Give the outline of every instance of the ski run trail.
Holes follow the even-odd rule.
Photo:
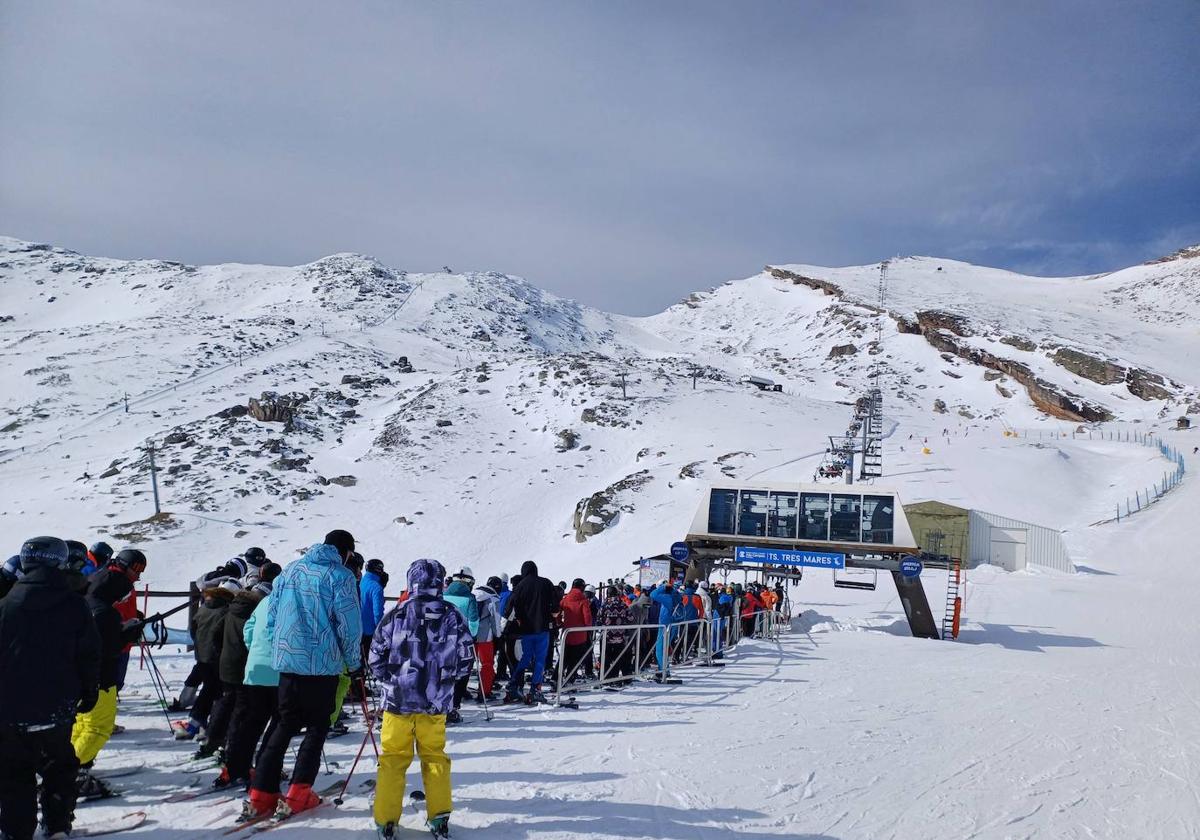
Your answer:
[[[464,838],[919,838],[1196,838],[1200,824],[1200,631],[1194,617],[1200,571],[1190,539],[1200,488],[1191,479],[1134,518],[1091,528],[1072,543],[1080,571],[1075,576],[1037,570],[1012,574],[986,567],[968,574],[964,626],[957,642],[911,639],[893,593],[839,590],[816,574],[792,591],[801,613],[778,642],[745,641],[720,669],[683,668],[681,686],[640,683],[620,693],[583,693],[579,710],[498,706],[490,723],[468,702],[465,724],[449,731],[455,801],[452,836]],[[120,719],[129,729],[111,741],[97,767],[147,761],[143,774],[115,781],[124,798],[80,807],[80,821],[144,809],[151,818],[138,832],[167,840],[207,837],[234,818],[239,804],[222,795],[164,805],[167,795],[215,776],[180,769],[189,746],[170,741],[146,677],[134,664]],[[346,838],[370,836],[369,795],[352,789],[343,806],[273,830],[277,838]],[[335,773],[318,778],[320,786],[346,774],[364,731],[358,725],[326,748]],[[179,686],[191,662],[184,652],[168,648],[155,656],[172,686]],[[424,818],[408,811],[400,836],[420,836]],[[927,571],[926,587],[935,603],[942,579]],[[369,749],[357,772],[370,775],[376,764]],[[421,786],[415,761],[408,789]]]

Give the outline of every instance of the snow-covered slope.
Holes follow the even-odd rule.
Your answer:
[[[707,291],[648,319],[600,313],[502,274],[409,274],[357,255],[334,255],[303,267],[209,266],[93,259],[50,247],[0,239],[1,518],[12,547],[34,532],[141,545],[151,557],[146,582],[167,590],[253,543],[284,563],[331,527],[347,527],[398,576],[412,558],[429,555],[486,577],[534,559],[555,579],[623,575],[639,556],[662,551],[687,528],[707,480],[720,476],[807,481],[878,369],[886,409],[885,482],[912,500],[936,498],[1062,529],[1080,573],[971,571],[959,644],[911,639],[894,590],[849,591],[814,573],[789,592],[801,616],[781,644],[748,643],[722,669],[686,670],[682,687],[639,685],[618,695],[585,696],[581,712],[510,708],[452,731],[457,836],[580,838],[804,837],[831,838],[1192,837],[1200,820],[1195,777],[1197,634],[1187,617],[1196,583],[1187,516],[1200,500],[1191,478],[1144,514],[1102,526],[1117,500],[1160,479],[1166,465],[1153,448],[1070,436],[1080,423],[1049,418],[1043,408],[1099,406],[1137,430],[1155,429],[1189,453],[1196,433],[1166,431],[1195,401],[1195,319],[1185,305],[1197,279],[1195,253],[1099,278],[1037,279],[921,257],[891,263],[885,314],[873,308],[879,268],[780,267]],[[114,739],[99,766],[148,761],[123,801],[80,809],[88,820],[141,807],[151,812],[146,836],[207,837],[237,804],[162,805],[163,794],[190,782],[141,671],[121,699],[127,734]],[[352,793],[345,806],[278,829],[280,838],[353,838],[370,829],[366,795]],[[146,441],[154,442],[165,516],[153,518]],[[183,652],[158,654],[175,688],[189,666]],[[331,741],[327,756],[345,773],[358,741]],[[927,569],[923,577],[938,619],[945,574]],[[771,377],[785,386],[776,394],[737,384],[743,374]]]
[[[331,526],[350,526],[370,556],[402,558],[424,553],[467,564],[484,551],[506,569],[531,556],[566,578],[582,567],[608,576],[669,545],[690,519],[705,480],[722,475],[809,479],[824,455],[828,436],[844,430],[852,403],[881,368],[889,421],[886,479],[916,497],[971,502],[1064,528],[1077,527],[1120,495],[1091,481],[1109,468],[1154,476],[1162,471],[1151,453],[1119,454],[1110,446],[1064,455],[1000,437],[1001,429],[1050,423],[1030,394],[1058,387],[1127,420],[1153,422],[1184,412],[1196,382],[1156,344],[1171,341],[1180,358],[1195,351],[1192,321],[1160,322],[1151,341],[1133,312],[1104,303],[1115,292],[1170,307],[1196,275],[1194,255],[1093,279],[1044,280],[924,258],[891,262],[886,316],[871,305],[879,268],[783,267],[720,286],[646,319],[604,313],[544,292],[518,278],[495,273],[410,274],[359,255],[338,254],[295,268],[103,260],[48,246],[3,239],[0,248],[0,349],[5,416],[0,424],[0,472],[6,480],[3,515],[12,531],[73,530],[139,542],[171,559],[151,567],[150,580],[167,586],[245,544],[260,543],[285,557]],[[1045,353],[1056,346],[1118,348],[1121,365],[1169,372],[1166,399],[1142,400],[1125,383],[1102,385],[1071,374]],[[939,345],[940,338],[992,348],[1028,365],[1042,384],[1026,390],[1020,379]],[[165,518],[152,523],[147,441],[154,442]],[[930,310],[962,317],[951,327],[912,331],[909,321]],[[767,394],[737,383],[746,374],[771,376],[786,388]],[[1052,504],[1064,486],[1081,493],[1078,509],[1063,513]],[[1030,471],[1052,478],[1030,493],[1007,494]],[[1002,332],[1038,342],[1035,351],[999,343]],[[1089,329],[1129,335],[1123,342],[1086,341]],[[913,441],[936,439],[933,454],[923,455]]]

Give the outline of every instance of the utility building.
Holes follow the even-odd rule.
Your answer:
[[[1074,574],[1075,568],[1060,532],[1051,528],[983,511],[967,509],[936,501],[925,501],[903,506],[916,541],[922,551],[962,559],[969,568],[984,564],[996,565],[1011,571],[1017,571],[1033,565]]]

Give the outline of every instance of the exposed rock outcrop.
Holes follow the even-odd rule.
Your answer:
[[[577,503],[573,519],[577,542],[581,543],[615,525],[622,512],[633,512],[635,508],[630,497],[653,479],[647,469],[631,474]]]

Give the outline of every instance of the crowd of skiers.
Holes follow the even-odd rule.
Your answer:
[[[190,713],[172,726],[176,739],[200,741],[197,758],[213,757],[221,769],[212,787],[247,790],[242,820],[282,819],[320,804],[314,788],[326,737],[346,732],[343,703],[355,701],[382,737],[373,813],[381,837],[393,836],[404,802],[404,775],[416,752],[421,761],[429,826],[436,836],[447,834],[451,800],[445,726],[460,723],[462,702],[546,703],[544,688],[588,678],[617,691],[644,670],[660,682],[691,649],[718,658],[731,639],[754,634],[759,615],[782,607],[782,588],[665,581],[646,588],[612,580],[599,591],[582,579],[554,584],[527,561],[516,576],[497,575],[478,585],[467,566],[450,575],[433,559],[413,562],[394,609],[384,608],[388,575],[380,559],[364,561],[349,533],[337,529],[284,569],[254,547],[195,581],[201,600],[188,622],[196,662],[174,707]],[[13,840],[32,838],[37,812],[35,775],[41,776],[42,821],[48,837],[68,837],[76,800],[110,793],[87,770],[114,730],[118,695],[132,644],[142,637],[145,619],[138,614],[132,588],[147,563],[142,553],[44,538],[27,541],[0,577],[0,674],[24,667],[50,668],[39,696],[30,696],[6,679],[0,693],[0,831]],[[286,793],[281,792],[286,752],[301,735]],[[478,671],[478,689],[470,693],[470,676]]]

